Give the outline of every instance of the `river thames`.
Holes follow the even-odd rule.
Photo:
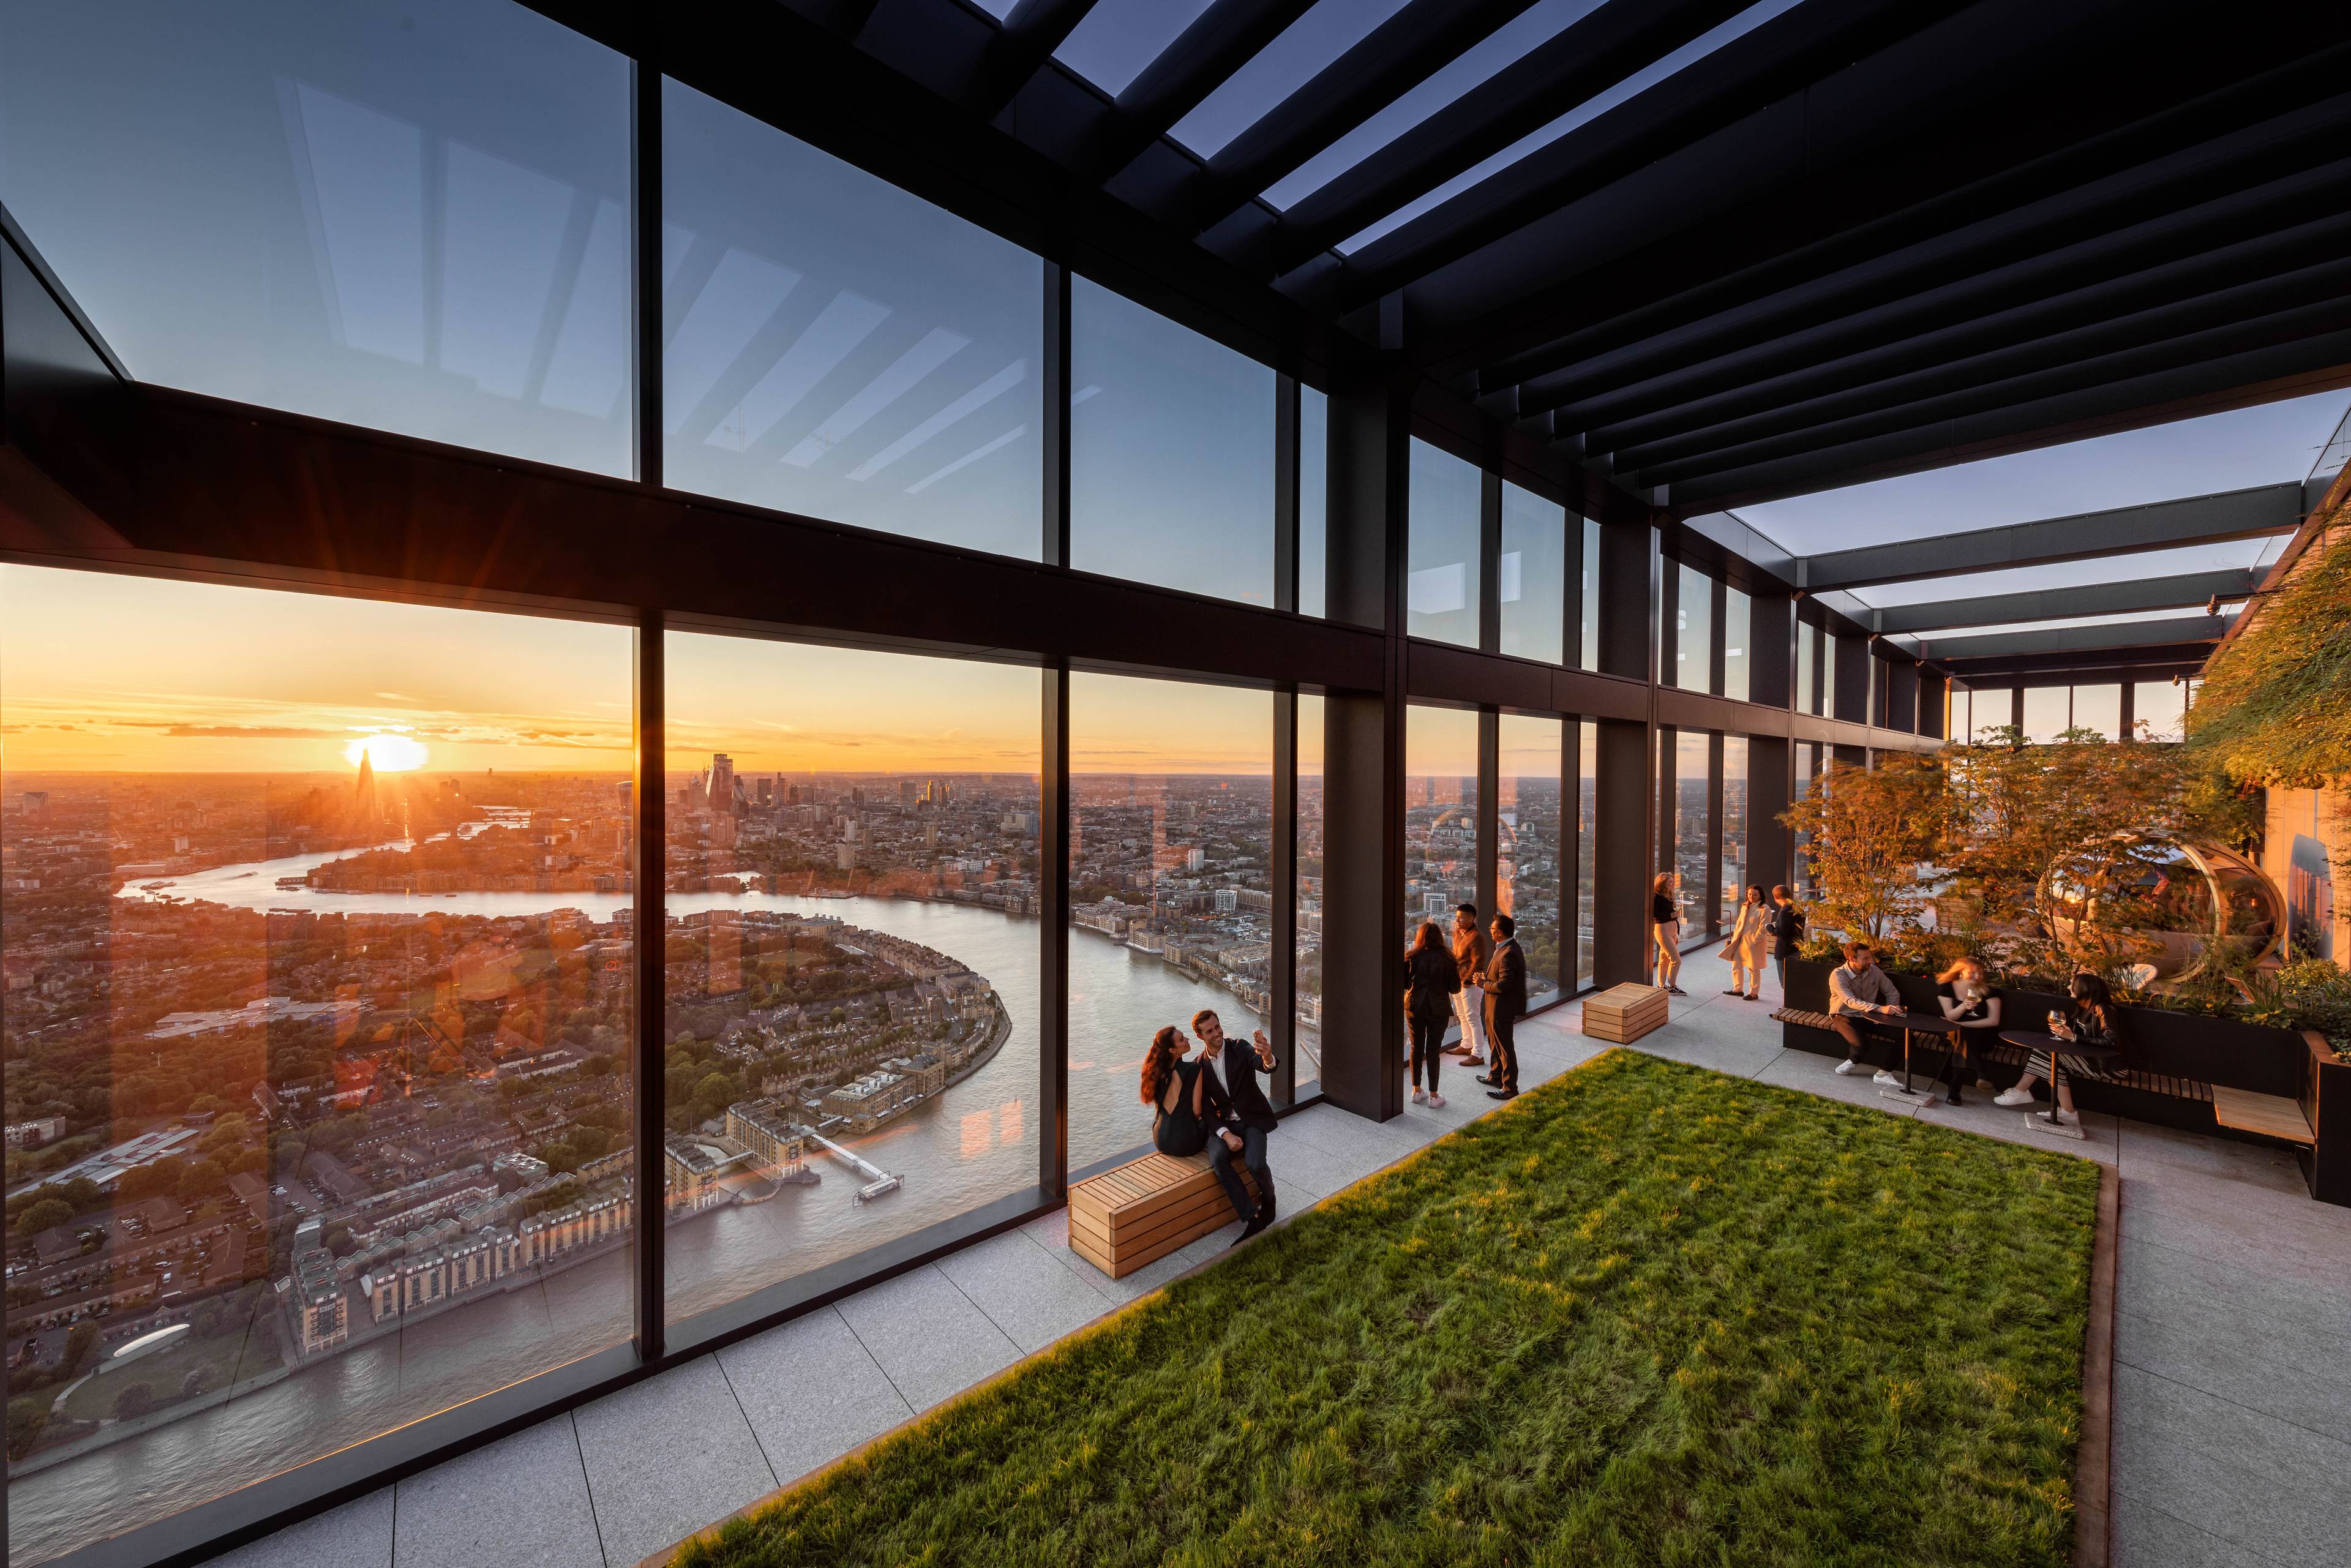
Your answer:
[[[488,1295],[313,1364],[271,1386],[10,1482],[8,1514],[11,1560],[36,1563],[85,1544],[92,1520],[126,1531],[626,1339],[631,1322],[629,1250],[624,1248],[549,1275],[522,1289]],[[810,1161],[825,1178],[757,1206],[731,1205],[669,1228],[669,1315],[688,1316],[1033,1185],[1038,1177],[1039,930],[1035,922],[973,905],[860,898],[815,898],[752,894],[670,894],[671,916],[726,908],[821,915],[919,943],[959,960],[994,985],[1013,1022],[1005,1046],[970,1078],[874,1134],[844,1141],[864,1158],[904,1178],[902,1189],[862,1206],[852,1199],[859,1180],[820,1155]],[[1071,933],[1070,1160],[1076,1168],[1149,1141],[1149,1112],[1138,1102],[1137,1071],[1153,1031],[1210,1006],[1241,1039],[1262,1021],[1235,997],[1087,930]],[[601,922],[629,904],[626,894],[496,893],[421,895],[329,893],[276,885],[336,856],[320,854],[237,865],[126,889],[123,897],[174,897],[251,909],[509,916],[575,908]]]

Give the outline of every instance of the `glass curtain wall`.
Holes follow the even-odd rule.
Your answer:
[[[1678,576],[1675,653],[1671,672],[1671,684],[1682,689],[1701,692],[1711,691],[1710,666],[1713,633],[1712,580],[1689,565],[1677,565]]]
[[[2018,722],[2029,739],[2037,744],[2053,741],[2070,724],[2070,688],[2061,686],[2023,687],[2022,694],[2022,712]]]
[[[141,381],[601,474],[631,474],[630,65],[623,57],[507,0],[218,0],[201,5],[90,1],[8,6],[0,90],[0,197],[133,375]]]
[[[1801,742],[1795,746],[1795,775],[1792,787],[1792,800],[1801,801],[1810,797],[1816,787],[1821,766],[1822,747],[1817,743]],[[1792,891],[1800,897],[1813,887],[1813,876],[1809,853],[1811,836],[1808,832],[1798,832],[1794,841],[1794,883]]]
[[[1562,619],[1564,612],[1567,530],[1566,510],[1506,481],[1501,487],[1500,557],[1498,563],[1500,652],[1555,664],[1565,661]]]
[[[1264,366],[1082,277],[1071,287],[1071,563],[1079,569],[1267,607],[1273,603],[1276,451],[1276,376]]]
[[[1593,936],[1597,838],[1596,782],[1597,724],[1587,721],[1578,724],[1578,775],[1576,782],[1577,876],[1575,918],[1576,952],[1575,978],[1578,988],[1591,985],[1593,976]]]
[[[1410,442],[1407,543],[1407,633],[1475,648],[1479,643],[1483,475],[1479,469],[1415,437]]]
[[[1751,601],[1749,595],[1736,589],[1726,588],[1723,632],[1724,656],[1722,695],[1743,701],[1749,699],[1750,692],[1750,644],[1751,633]]]
[[[1312,694],[1297,696],[1296,783],[1296,848],[1297,861],[1294,993],[1294,1027],[1299,1058],[1295,1081],[1298,1098],[1304,1099],[1322,1077],[1323,884],[1323,768],[1326,716],[1323,697]]]
[[[1821,678],[1823,667],[1822,653],[1823,629],[1806,622],[1800,622],[1798,627],[1796,654],[1796,710],[1818,716],[1823,712],[1821,690]]]
[[[1319,618],[1327,614],[1328,490],[1328,395],[1313,388],[1301,386],[1298,516],[1298,612]]]
[[[1564,857],[1562,770],[1564,727],[1562,720],[1504,715],[1499,720],[1496,889],[1498,911],[1512,916],[1527,965],[1529,1005],[1540,1006],[1557,996],[1562,967],[1562,872]]]
[[[1468,710],[1411,705],[1405,711],[1405,904],[1403,937],[1408,942],[1422,920],[1432,920],[1449,935],[1451,913],[1458,904],[1478,902],[1479,715]]]
[[[1747,737],[1726,735],[1722,741],[1722,814],[1720,831],[1719,927],[1728,932],[1735,921],[1738,905],[1744,896],[1749,880],[1749,824],[1748,818],[1750,742]]]
[[[664,82],[664,479],[672,487],[1028,559],[1040,554],[1042,267],[1036,256],[677,82]],[[1207,473],[1245,465],[1238,447]],[[1257,435],[1270,449],[1270,416]]]
[[[1675,731],[1671,754],[1666,758],[1672,780],[1671,868],[1679,876],[1678,894],[1686,933],[1699,924],[1708,907],[1709,862],[1714,824],[1709,806],[1712,738],[1706,731]]]
[[[1069,1158],[1073,1172],[1149,1143],[1151,1110],[1139,1101],[1139,1070],[1155,1031],[1170,1024],[1191,1035],[1196,1011],[1214,1009],[1228,1036],[1243,1042],[1265,1024],[1271,933],[1273,695],[1262,691],[1081,673],[1071,676],[1071,775]]]
[[[667,1309],[673,1321],[735,1301],[1034,1185],[1038,1168],[1040,962],[1035,915],[1040,802],[1040,674],[1031,668],[675,632],[666,638],[665,1171],[668,1176]],[[1073,1106],[1093,1088],[1072,1074]]]
[[[2076,685],[2072,688],[2071,727],[2092,731],[2100,740],[2114,741],[2122,739],[2122,690],[2119,685]]]
[[[7,1121],[52,1126],[9,1149],[10,1560],[29,1564],[154,1521],[628,1339],[632,1330],[630,784],[632,632],[610,625],[9,565],[0,567],[0,728],[5,731],[0,925],[9,966]],[[93,1371],[135,1341],[171,1329],[178,1338],[100,1378]]]
[[[1976,688],[1969,693],[1970,730],[1969,738],[1975,743],[1983,743],[1988,730],[2017,723],[2013,687]]]
[[[1598,637],[1598,600],[1597,584],[1601,549],[1601,526],[1596,520],[1583,519],[1581,523],[1583,541],[1579,605],[1579,667],[1591,671],[1599,669]]]
[[[2160,682],[2134,683],[2132,693],[2134,725],[2139,737],[2151,740],[2179,740],[2184,737],[2184,715],[2187,708],[2187,688],[2184,683]]]

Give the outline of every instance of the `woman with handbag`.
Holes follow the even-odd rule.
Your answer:
[[[1407,1024],[1411,1040],[1410,1065],[1413,1102],[1440,1108],[1446,1103],[1437,1089],[1446,1026],[1452,1010],[1452,996],[1462,988],[1459,966],[1435,923],[1423,921],[1405,956],[1407,985],[1405,998]],[[1427,1081],[1426,1095],[1420,1084],[1425,1065]]]

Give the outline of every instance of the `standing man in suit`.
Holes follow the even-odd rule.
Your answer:
[[[1492,1065],[1478,1081],[1489,1086],[1489,1097],[1504,1102],[1518,1095],[1519,1068],[1514,1032],[1515,1023],[1527,1011],[1527,989],[1524,955],[1515,938],[1515,923],[1510,915],[1498,915],[1490,925],[1494,946],[1486,978],[1486,1022]]]
[[[1201,1041],[1207,1070],[1215,1075],[1233,1110],[1230,1129],[1242,1139],[1241,1159],[1256,1183],[1259,1203],[1235,1246],[1266,1228],[1276,1216],[1275,1190],[1267,1159],[1267,1135],[1278,1126],[1278,1118],[1257,1081],[1259,1072],[1271,1074],[1277,1066],[1273,1048],[1262,1030],[1254,1032],[1254,1053],[1228,1046],[1217,1013],[1204,1009],[1192,1018],[1193,1033]],[[1223,1137],[1209,1141],[1208,1153],[1222,1182],[1236,1155]]]

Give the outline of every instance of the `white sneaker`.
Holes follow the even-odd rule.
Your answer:
[[[2012,1087],[2001,1092],[1994,1097],[1993,1104],[2003,1107],[2015,1107],[2032,1103],[2033,1099],[2031,1091],[2018,1087]]]
[[[1838,1062],[1834,1071],[1840,1075],[1848,1075],[1861,1070],[1863,1064],[1858,1061],[1850,1059]]]
[[[1443,1108],[1447,1103],[1442,1096],[1432,1092],[1427,1097],[1426,1103],[1432,1108]]]
[[[1411,1096],[1412,1103],[1416,1104],[1423,1104],[1426,1103],[1427,1096],[1418,1088],[1415,1088],[1412,1092]]]
[[[1888,1070],[1880,1070],[1875,1074],[1873,1082],[1880,1087],[1898,1088],[1902,1086],[1903,1078]]]

